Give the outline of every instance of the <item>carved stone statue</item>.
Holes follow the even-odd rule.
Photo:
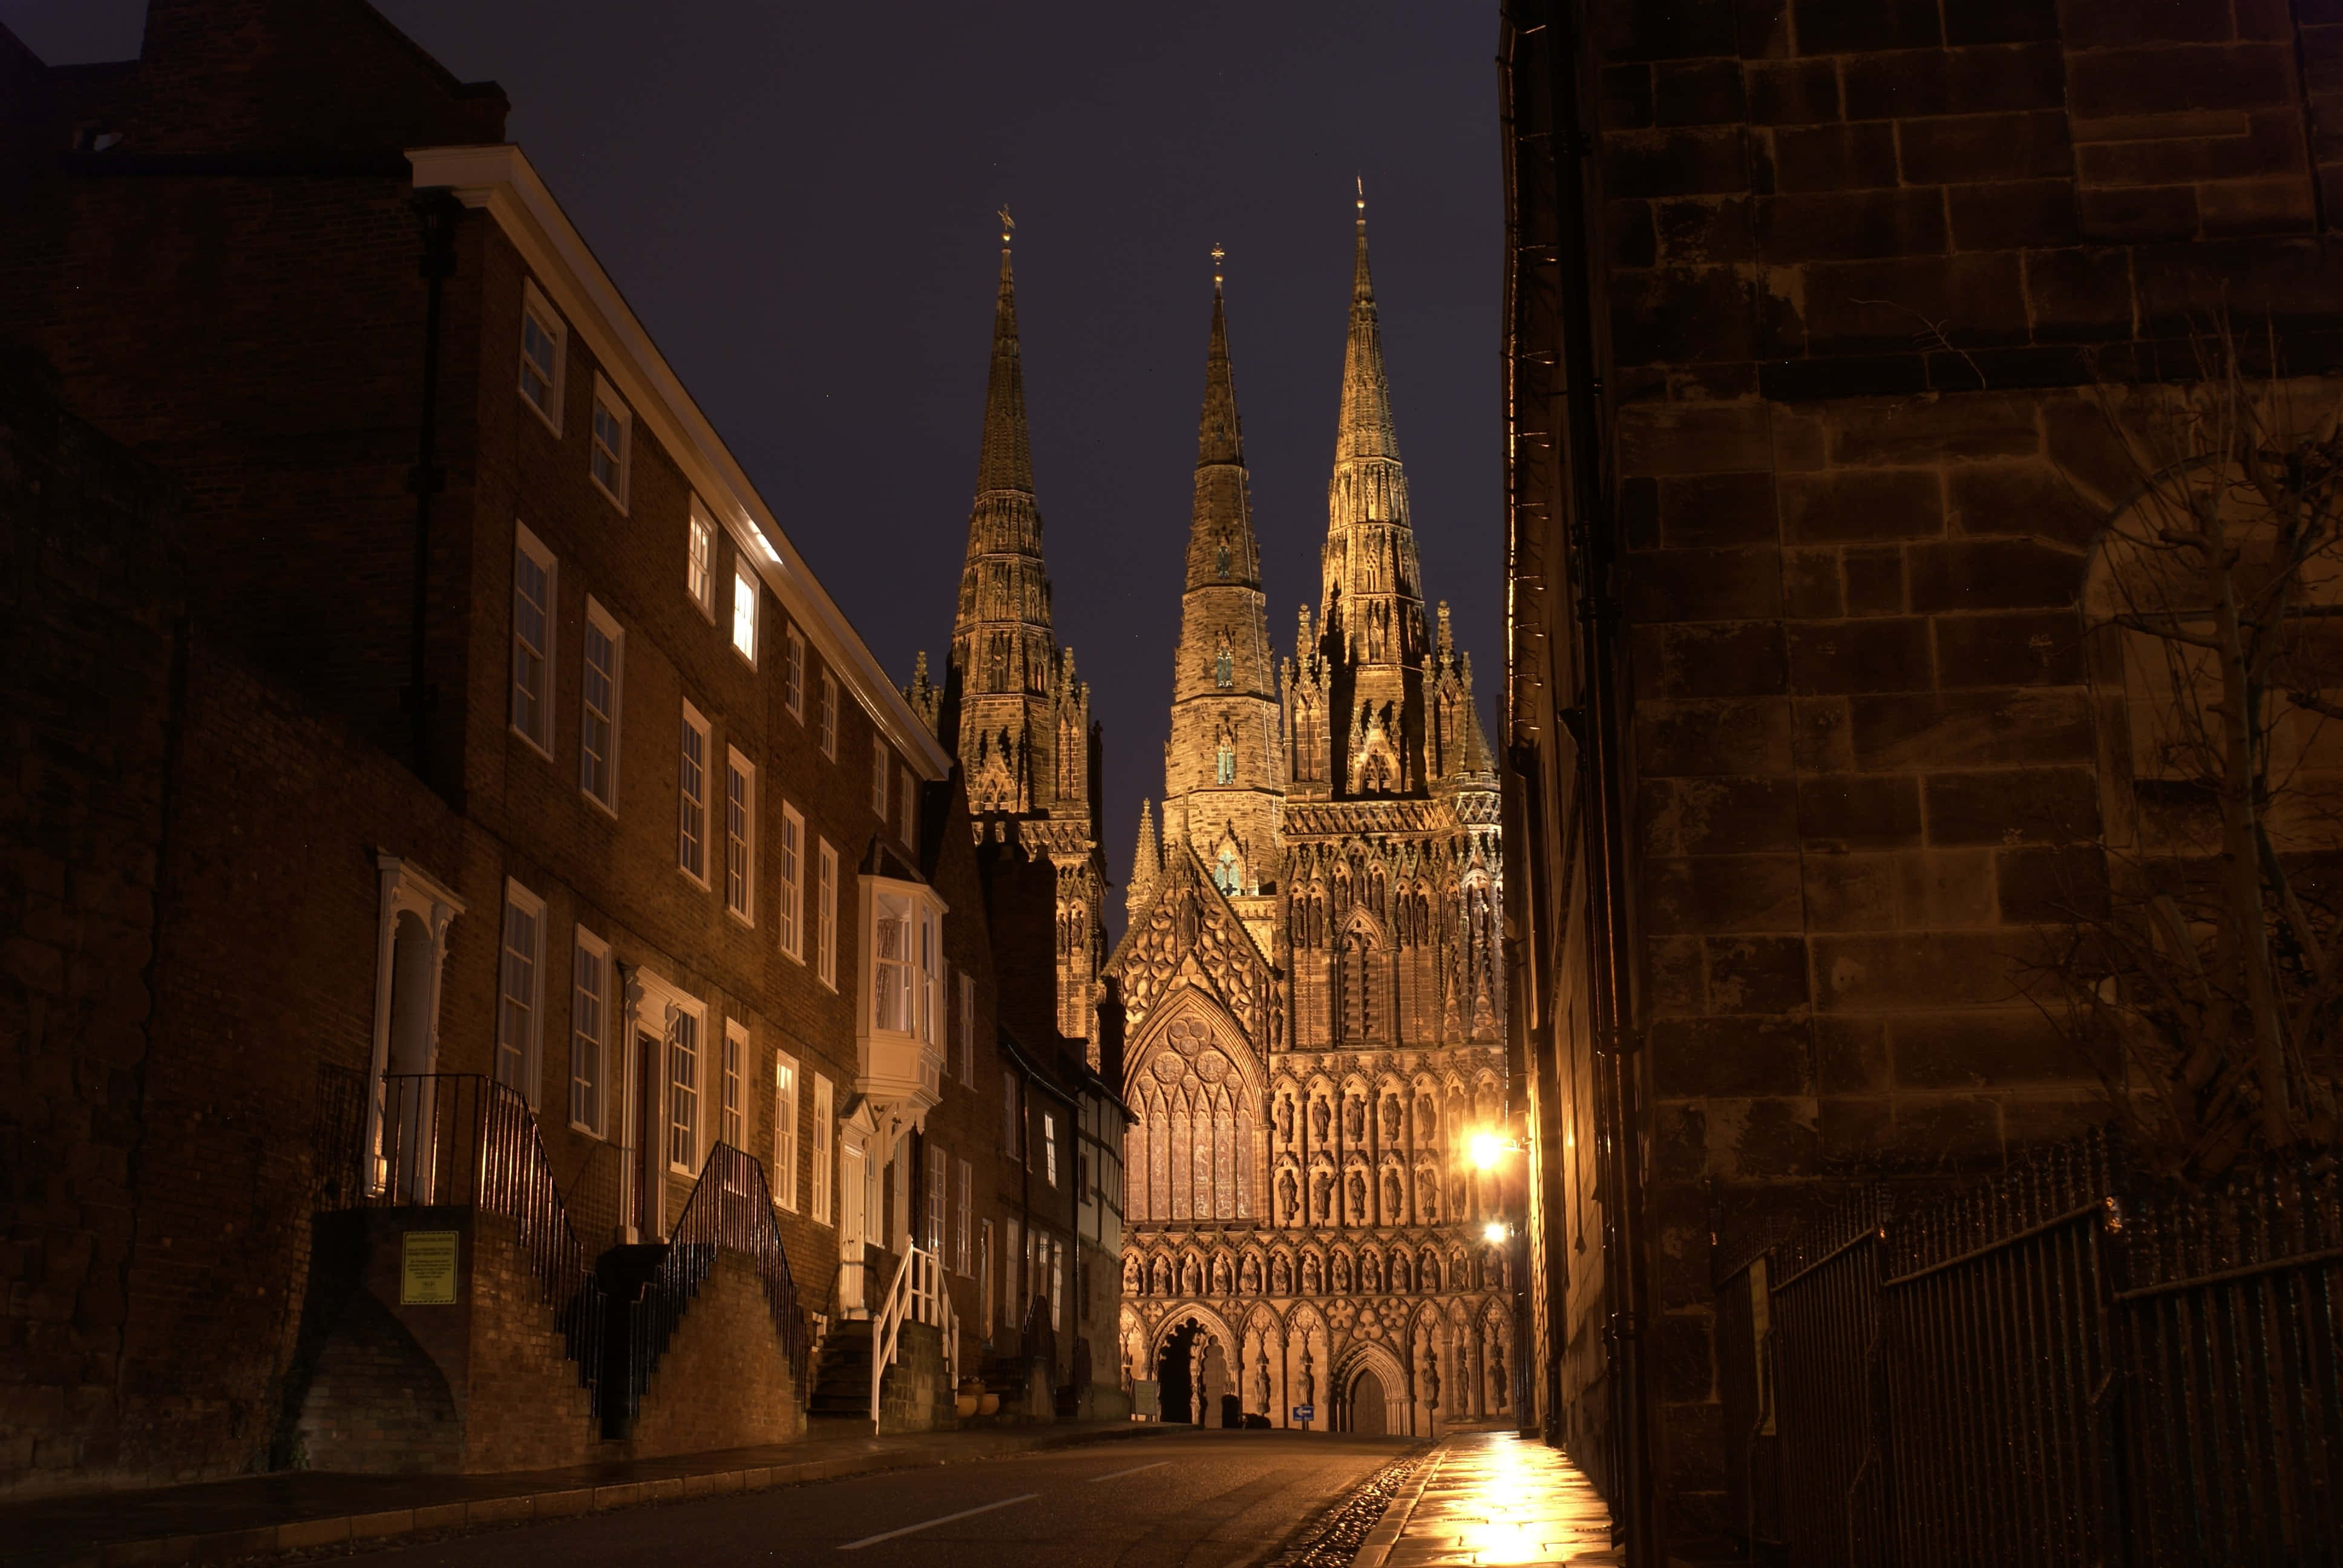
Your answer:
[[[1302,1294],[1313,1297],[1323,1292],[1323,1275],[1319,1259],[1315,1253],[1304,1253],[1301,1265]]]
[[[1394,1168],[1385,1168],[1383,1178],[1383,1221],[1388,1224],[1404,1223],[1403,1184],[1398,1170]]]
[[[1343,1125],[1346,1141],[1354,1146],[1363,1142],[1365,1135],[1364,1120],[1364,1101],[1357,1096],[1346,1096],[1344,1101]]]
[[[1352,1288],[1352,1267],[1350,1259],[1338,1251],[1331,1260],[1330,1267],[1332,1290],[1338,1294],[1348,1294]]]
[[[1243,1294],[1257,1295],[1261,1292],[1262,1282],[1259,1261],[1249,1254],[1242,1261],[1239,1271],[1240,1288]]]
[[[1225,1255],[1216,1255],[1212,1264],[1212,1283],[1213,1295],[1225,1297],[1231,1293],[1231,1275],[1228,1261]]]
[[[1277,1184],[1279,1218],[1282,1224],[1291,1225],[1296,1221],[1298,1199],[1297,1186],[1293,1173],[1290,1169],[1280,1172]]]
[[[1379,1252],[1370,1250],[1362,1254],[1359,1264],[1360,1286],[1362,1292],[1370,1294],[1378,1293],[1382,1289],[1382,1270]]]
[[[1364,1178],[1360,1171],[1353,1169],[1349,1172],[1346,1186],[1346,1195],[1348,1206],[1347,1219],[1350,1223],[1365,1225],[1369,1221],[1367,1211],[1368,1192]]]
[[[1298,1403],[1307,1405],[1314,1403],[1314,1364],[1312,1353],[1306,1345],[1303,1350],[1297,1388],[1299,1395]]]
[[[1291,1143],[1292,1140],[1292,1102],[1290,1095],[1281,1093],[1276,1100],[1275,1113],[1277,1136],[1281,1143]]]
[[[1402,1138],[1403,1130],[1403,1115],[1400,1101],[1396,1095],[1385,1095],[1382,1101],[1383,1137],[1386,1145],[1396,1145]]]
[[[1332,1222],[1331,1210],[1333,1179],[1331,1173],[1322,1170],[1312,1173],[1311,1181],[1312,1221],[1317,1224],[1325,1225]]]
[[[1328,1142],[1331,1124],[1331,1109],[1324,1096],[1313,1096],[1311,1102],[1311,1121],[1313,1141],[1322,1146]]]
[[[1265,1346],[1258,1354],[1255,1382],[1255,1402],[1259,1412],[1266,1416],[1271,1411],[1272,1387]]]
[[[1281,1254],[1272,1261],[1272,1287],[1273,1295],[1285,1297],[1292,1295],[1292,1278],[1291,1268],[1288,1259]]]
[[[1436,1172],[1428,1170],[1419,1171],[1417,1186],[1419,1221],[1425,1224],[1435,1224],[1439,1222],[1439,1183]]]

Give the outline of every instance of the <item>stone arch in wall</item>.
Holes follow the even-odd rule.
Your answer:
[[[1414,1430],[1409,1421],[1407,1408],[1408,1381],[1401,1362],[1387,1346],[1376,1342],[1357,1341],[1345,1350],[1332,1381],[1334,1391],[1332,1429],[1363,1435],[1411,1433]]]
[[[1192,984],[1174,991],[1154,1009],[1130,1055],[1131,1099],[1142,1120],[1131,1131],[1131,1167],[1146,1174],[1128,1184],[1131,1223],[1260,1218],[1263,1206],[1261,1152],[1267,1087],[1259,1055],[1218,1000]]]

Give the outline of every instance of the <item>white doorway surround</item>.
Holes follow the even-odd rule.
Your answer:
[[[448,928],[468,906],[455,893],[413,861],[378,850],[379,902],[377,985],[364,1140],[367,1187],[370,1193],[382,1193],[389,1177],[384,1154],[385,1074],[424,1075],[436,1071],[439,1013]]]

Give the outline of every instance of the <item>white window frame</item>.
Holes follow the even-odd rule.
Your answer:
[[[797,1176],[799,1116],[799,1066],[796,1058],[785,1052],[775,1052],[772,1112],[772,1169],[769,1173],[769,1186],[777,1207],[794,1212],[799,1203]]]
[[[825,668],[822,674],[820,689],[820,748],[825,758],[834,763],[838,758],[839,707],[839,689],[834,672]]]
[[[812,1128],[813,1137],[811,1170],[810,1218],[824,1226],[832,1223],[831,1197],[835,1184],[836,1150],[837,1144],[834,1111],[835,1092],[832,1081],[825,1074],[815,1073],[813,1088]]]
[[[802,631],[793,623],[785,628],[783,678],[785,704],[792,718],[802,723],[805,717],[805,689],[806,644]]]
[[[715,523],[696,494],[691,499],[688,525],[687,546],[687,594],[711,625],[714,618],[714,568],[716,553]]]
[[[630,408],[598,370],[595,377],[593,407],[597,415],[608,411],[618,428],[618,448],[612,455],[617,485],[607,484],[597,470],[597,457],[607,449],[598,418],[589,418],[588,461],[589,478],[623,516],[628,511],[633,417]]]
[[[1052,1189],[1058,1187],[1058,1164],[1057,1123],[1054,1112],[1046,1110],[1041,1112],[1042,1137],[1045,1157],[1045,1180]]]
[[[871,808],[882,825],[889,821],[889,782],[893,759],[883,737],[874,734],[872,740],[873,771],[871,796]]]
[[[508,876],[500,935],[494,1080],[519,1092],[533,1111],[538,1106],[544,1008],[543,980],[547,907],[544,900]],[[516,916],[529,920],[526,952],[516,950]]]
[[[839,861],[837,850],[825,839],[819,842],[817,892],[818,942],[817,974],[821,982],[834,992],[838,989]]]
[[[977,1088],[975,1057],[975,980],[972,973],[963,970],[958,974],[960,1013],[960,1076],[963,1084],[970,1090]]]
[[[950,1163],[943,1147],[928,1139],[924,1143],[926,1161],[925,1199],[922,1229],[925,1248],[942,1261],[948,1211]]]
[[[612,1013],[616,999],[611,950],[608,944],[581,925],[575,927],[571,1000],[569,1126],[594,1138],[607,1138],[611,1081]],[[580,1070],[589,1055],[594,1066],[590,1074]]]
[[[919,845],[918,828],[918,802],[912,776],[908,768],[898,767],[898,779],[900,830],[901,839],[906,846],[916,850]]]
[[[580,668],[579,784],[582,794],[614,818],[618,811],[625,648],[625,632],[617,620],[589,594],[586,605],[586,628],[580,638]],[[592,642],[598,633],[610,647],[608,713],[597,713],[592,703]],[[598,717],[608,730],[603,761],[604,790],[598,793],[593,787],[588,748],[592,721]]]
[[[805,826],[802,813],[784,800],[781,807],[781,822],[779,844],[780,885],[776,914],[779,950],[796,962],[803,963],[803,898]]]
[[[732,616],[730,639],[733,651],[753,669],[759,665],[758,620],[761,599],[759,581],[745,558],[736,555],[733,585]]]
[[[704,890],[709,889],[709,829],[711,825],[709,782],[711,768],[712,732],[709,722],[688,699],[682,702],[679,733],[677,865],[683,875]],[[697,738],[699,744],[699,795],[695,801],[689,791],[691,759],[685,741],[687,736]],[[694,871],[689,857],[695,815],[697,819],[697,840],[699,869]]]
[[[696,1176],[707,1156],[709,1122],[709,1108],[707,1008],[696,999],[678,999],[660,1041],[667,1057],[663,1077],[665,1114],[661,1119],[662,1160],[669,1172]],[[687,1086],[679,1080],[678,1068],[688,1054],[691,1067],[691,1082]],[[690,1095],[689,1126],[678,1120],[686,1088]],[[688,1163],[677,1161],[678,1132],[686,1134]],[[688,1053],[682,1050],[681,1038],[688,1024],[692,1044]]]
[[[995,1323],[995,1231],[993,1220],[987,1218],[978,1222],[979,1256],[977,1260],[981,1303],[981,1333],[986,1339],[991,1336]]]
[[[957,1201],[954,1207],[952,1227],[953,1252],[953,1271],[964,1276],[971,1275],[971,1221],[974,1204],[974,1174],[971,1161],[964,1158],[957,1161]]]
[[[552,758],[554,684],[558,643],[558,565],[557,558],[527,527],[516,519],[508,716],[512,732],[549,761]],[[524,628],[524,561],[544,573],[542,648],[532,646]],[[537,721],[537,733],[524,722],[524,696],[533,702]],[[530,693],[526,675],[531,668],[524,659],[532,660],[537,689]]]
[[[728,746],[726,762],[725,843],[726,864],[725,905],[729,916],[753,929],[755,918],[755,885],[757,875],[757,769],[735,748]]]
[[[517,387],[524,401],[557,437],[562,434],[568,328],[565,319],[554,309],[531,279],[524,278],[523,327],[517,374]],[[553,358],[546,405],[541,405],[528,390],[529,371],[533,364],[528,351],[526,322],[533,316],[552,342]]]
[[[740,1020],[726,1019],[720,1065],[719,1118],[718,1131],[719,1141],[745,1152],[747,1115],[744,1094],[744,1070],[750,1046],[749,1030]]]

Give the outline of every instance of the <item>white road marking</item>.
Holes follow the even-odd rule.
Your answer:
[[[1091,1484],[1117,1479],[1156,1468],[1165,1467],[1173,1462],[1164,1461],[1139,1466],[1095,1477],[1089,1478]]]
[[[972,1508],[866,1537],[840,1546],[838,1551],[850,1552],[952,1522],[1034,1499],[1040,1494],[1029,1493],[1000,1500]]]

